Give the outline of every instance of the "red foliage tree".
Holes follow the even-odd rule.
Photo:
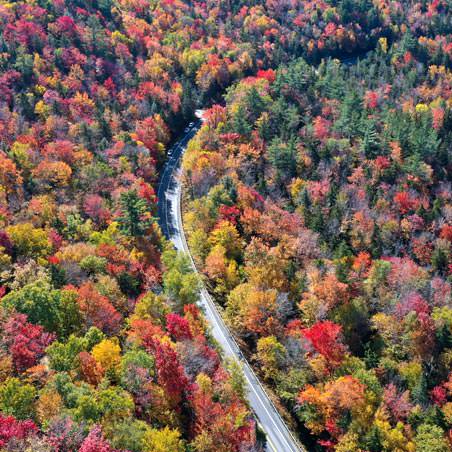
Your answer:
[[[383,395],[383,402],[393,416],[396,421],[400,421],[405,420],[410,413],[413,407],[409,399],[409,391],[406,391],[400,394],[395,385],[391,383],[385,389]]]
[[[103,198],[96,194],[91,194],[86,196],[83,207],[85,213],[97,223],[99,224],[103,224],[107,223],[110,219],[111,215],[109,210],[105,207],[105,203]]]
[[[343,344],[339,342],[339,338],[342,328],[341,326],[330,321],[324,321],[322,322],[318,322],[311,327],[302,330],[301,332],[304,337],[309,340],[315,350],[326,358],[331,364],[335,365],[339,364],[342,360],[345,352],[345,348]]]
[[[446,403],[447,399],[447,392],[443,385],[436,385],[430,392],[430,396],[432,401],[435,405],[442,406]]]
[[[86,323],[91,326],[95,326],[107,333],[112,334],[118,331],[121,325],[122,317],[120,313],[116,310],[107,297],[103,296],[97,291],[92,283],[88,282],[81,286],[78,290],[78,302],[80,309],[85,314]]]
[[[445,239],[449,241],[450,242],[452,242],[452,225],[446,224],[442,226],[440,234],[440,237]]]
[[[145,319],[133,319],[131,322],[131,329],[129,335],[130,338],[139,342],[143,344],[146,348],[151,349],[153,346],[153,342],[155,337],[159,338],[164,335],[164,333],[160,326],[155,325],[151,320]]]
[[[437,107],[439,108],[433,108],[432,111],[432,125],[435,130],[439,130],[442,126],[444,121],[445,112],[443,108]]]
[[[179,340],[192,339],[192,334],[190,330],[190,326],[188,321],[184,318],[177,314],[171,313],[166,316],[166,327],[168,332],[175,340]]]
[[[422,236],[418,238],[413,238],[411,246],[414,255],[418,260],[422,264],[426,265],[430,263],[433,251],[433,243],[426,238]]]
[[[353,270],[359,274],[361,274],[369,269],[370,265],[371,265],[372,261],[371,257],[369,253],[364,251],[359,253],[358,254],[354,259],[352,266]]]
[[[58,30],[62,33],[66,33],[70,35],[75,33],[76,31],[76,25],[74,21],[71,17],[67,16],[62,16],[58,18],[56,22]]]
[[[78,452],[112,452],[112,449],[109,444],[104,438],[100,426],[95,426],[90,432],[86,438],[83,442]]]
[[[31,50],[37,48],[42,43],[46,42],[46,35],[41,25],[25,19],[25,18],[17,20],[13,23],[7,24],[4,31],[4,36],[7,41],[12,42],[18,42]]]
[[[210,437],[210,439],[217,447],[221,451],[239,451],[244,444],[253,442],[253,426],[252,422],[237,422],[244,414],[243,406],[236,400],[232,400],[226,407],[212,398],[212,392],[196,386],[193,397],[192,403],[195,413],[195,434],[199,434]]]
[[[237,206],[233,206],[221,205],[219,209],[219,212],[220,216],[219,220],[226,220],[235,225],[236,225],[241,213],[239,208]]]
[[[44,148],[42,153],[46,158],[50,160],[63,161],[69,165],[72,165],[75,161],[76,157],[75,152],[75,148],[74,144],[70,141],[66,140],[57,140],[54,142],[48,143]]]
[[[183,394],[188,388],[188,381],[183,368],[179,361],[177,354],[174,350],[171,345],[167,344],[155,339],[153,339],[149,346],[151,352],[155,355],[158,380],[160,385],[164,388],[171,404],[178,409],[183,398]]]
[[[12,357],[14,366],[17,371],[21,372],[37,364],[38,360],[43,356],[46,348],[55,338],[53,334],[45,332],[43,328],[39,325],[34,325],[28,322],[26,314],[16,314],[4,324],[4,339],[8,347]]]
[[[221,123],[226,121],[226,108],[217,104],[216,104],[204,112],[204,119],[209,126],[214,129]]]
[[[418,356],[423,359],[427,359],[431,354],[431,350],[433,350],[435,346],[436,335],[435,332],[435,324],[433,320],[428,313],[424,312],[420,312],[417,316],[417,324],[412,334],[413,348],[413,352]]]
[[[419,201],[411,196],[408,192],[402,191],[397,193],[394,197],[394,202],[398,208],[401,214],[405,214],[411,211],[416,209],[419,205]]]
[[[20,421],[11,416],[4,416],[0,413],[0,447],[2,448],[8,445],[9,441],[13,439],[23,439],[31,435],[36,434],[38,430],[34,422],[30,420]]]
[[[5,231],[0,231],[0,247],[3,247],[5,252],[8,254],[11,254],[13,250],[13,245],[8,235]]]
[[[53,229],[51,229],[48,234],[48,237],[51,243],[54,250],[57,251],[58,251],[61,246],[63,242],[63,238],[58,232]]]
[[[256,78],[261,78],[265,79],[271,83],[275,81],[276,79],[276,74],[274,70],[273,69],[269,69],[267,70],[259,70],[256,75],[258,77]]]
[[[366,108],[370,109],[374,109],[378,106],[379,98],[378,93],[370,90],[365,93],[364,100],[364,104]]]
[[[390,167],[391,164],[389,158],[385,156],[380,156],[382,155],[378,156],[377,157],[374,162],[375,166],[376,167],[378,171],[382,171]]]
[[[148,117],[139,123],[137,128],[136,133],[138,140],[142,142],[150,151],[155,151],[157,143],[157,136],[155,123],[152,117]]]
[[[395,310],[396,315],[400,318],[402,318],[411,312],[415,312],[418,314],[422,313],[424,314],[428,314],[430,310],[427,302],[419,293],[415,292],[411,292],[403,297],[401,301],[396,305]]]
[[[315,138],[322,140],[328,136],[331,123],[327,120],[321,117],[322,116],[317,116],[314,120],[313,124],[314,134]]]
[[[143,182],[141,182],[139,186],[138,193],[139,196],[144,199],[150,204],[155,204],[157,200],[155,193],[155,191],[151,185],[147,183]]]

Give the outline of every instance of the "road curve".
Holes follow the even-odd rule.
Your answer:
[[[202,308],[211,326],[211,333],[221,347],[225,357],[235,358],[242,366],[246,382],[247,397],[261,428],[266,433],[268,450],[275,452],[307,452],[297,442],[287,427],[271,401],[225,325],[214,303],[204,286],[201,291],[198,303]],[[158,190],[158,211],[160,227],[167,238],[173,242],[177,250],[187,253],[191,260],[193,268],[197,271],[186,241],[182,223],[181,206],[180,160],[188,142],[199,129],[201,122],[197,122],[191,128],[185,129],[183,137],[169,150],[169,157],[162,174]]]

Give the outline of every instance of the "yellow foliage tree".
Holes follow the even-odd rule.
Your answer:
[[[170,312],[170,310],[163,296],[156,295],[152,292],[148,292],[138,301],[135,307],[132,319],[151,320],[155,324],[159,325],[163,325],[165,320],[166,315]]]
[[[181,435],[177,429],[171,429],[166,427],[161,430],[156,429],[152,429],[145,435],[143,443],[144,443],[144,452],[185,452],[184,442],[180,439]]]
[[[16,250],[19,255],[27,256],[37,258],[43,257],[47,255],[51,252],[51,244],[48,238],[48,234],[44,229],[38,228],[34,228],[32,224],[28,223],[22,223],[10,226],[5,229],[8,235],[12,241]]]
[[[72,168],[64,162],[60,161],[53,162],[45,161],[41,161],[38,165],[32,172],[33,177],[42,182],[59,187],[62,187],[68,184],[72,174]]]
[[[335,452],[360,452],[363,450],[358,446],[359,442],[359,438],[357,434],[352,432],[348,432],[341,437],[339,441],[335,447]]]
[[[210,234],[209,241],[212,245],[212,246],[219,245],[223,246],[226,251],[227,258],[234,258],[239,256],[241,251],[242,247],[240,236],[235,226],[231,223],[229,221],[223,220],[217,226]]]
[[[63,402],[61,397],[57,391],[44,389],[39,396],[36,406],[36,412],[38,420],[42,423],[49,422],[53,418],[59,414],[63,407]]]
[[[215,291],[221,295],[224,295],[234,288],[239,282],[239,278],[237,266],[235,260],[226,258],[226,249],[221,245],[215,245],[212,249],[206,259],[205,264],[205,270],[209,277],[215,281],[216,286]]]
[[[189,247],[191,252],[198,264],[202,264],[204,262],[209,250],[208,236],[207,233],[200,229],[199,229],[192,232],[189,237],[188,241]]]
[[[103,339],[100,343],[93,347],[91,354],[104,371],[115,370],[120,363],[121,357],[121,349],[118,343],[117,337],[110,339]]]
[[[267,336],[269,337],[259,338],[257,345],[257,358],[262,367],[265,379],[274,379],[280,371],[286,357],[286,348],[279,342],[275,336]]]
[[[381,443],[385,452],[414,452],[416,449],[416,445],[405,436],[404,428],[404,424],[399,421],[393,429],[382,410],[378,410],[376,416],[375,424],[379,431],[382,439]]]

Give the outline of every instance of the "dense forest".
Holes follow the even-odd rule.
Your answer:
[[[0,2],[0,450],[15,452],[255,452],[263,450],[255,420],[245,398],[243,378],[238,364],[223,360],[196,301],[200,282],[186,256],[174,252],[157,225],[156,189],[168,148],[199,107],[209,106],[204,124],[184,155],[185,223],[191,250],[233,333],[294,426],[315,449],[331,451],[450,451],[452,441],[452,336],[451,263],[452,219],[450,165],[452,138],[452,25],[449,1],[335,0],[316,1],[288,0],[31,0]]]
[[[225,104],[215,105],[205,113],[206,122],[184,156],[186,194],[185,221],[190,247],[230,325],[262,377],[301,429],[307,429],[316,442],[312,449],[342,451],[450,451],[452,434],[452,345],[451,252],[452,232],[451,175],[452,133],[450,42],[450,16],[443,1],[403,9],[401,4],[384,5],[393,24],[397,15],[407,29],[399,38],[380,36],[374,50],[346,65],[333,58],[314,65],[301,58],[245,78],[227,90]]]

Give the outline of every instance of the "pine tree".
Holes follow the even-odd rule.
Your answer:
[[[349,138],[353,137],[358,133],[361,120],[362,103],[360,98],[356,90],[351,90],[346,96],[343,101],[341,109],[340,117],[335,125],[335,129]]]
[[[280,140],[274,140],[268,148],[268,158],[270,162],[275,168],[277,171],[278,177],[285,180],[295,177],[296,171],[297,140],[293,138],[286,143],[285,143]]]
[[[365,156],[370,159],[376,157],[378,154],[379,149],[378,144],[378,137],[375,125],[372,121],[367,121],[365,128],[363,140],[361,145],[361,149]]]
[[[265,108],[265,104],[259,93],[254,85],[247,94],[246,98],[246,102],[248,113],[248,119],[249,123],[254,124],[262,112]]]
[[[414,387],[412,391],[412,398],[415,403],[419,403],[420,405],[424,405],[428,403],[427,386],[427,382],[425,377],[423,373],[418,382]]]
[[[432,266],[432,268],[436,271],[440,273],[444,273],[446,270],[448,266],[448,260],[449,262],[448,256],[445,251],[441,248],[437,246],[433,252],[431,260]]]
[[[246,113],[243,107],[241,105],[234,116],[233,121],[233,128],[234,132],[238,133],[238,134],[246,136],[249,135],[252,129],[246,117]]]
[[[136,190],[131,190],[122,194],[120,199],[121,213],[118,219],[120,229],[124,234],[135,237],[143,236],[151,223],[150,215],[147,208],[145,200],[139,197]]]
[[[379,226],[375,223],[372,238],[371,253],[373,258],[376,259],[380,257],[382,253],[382,246],[381,235]]]

